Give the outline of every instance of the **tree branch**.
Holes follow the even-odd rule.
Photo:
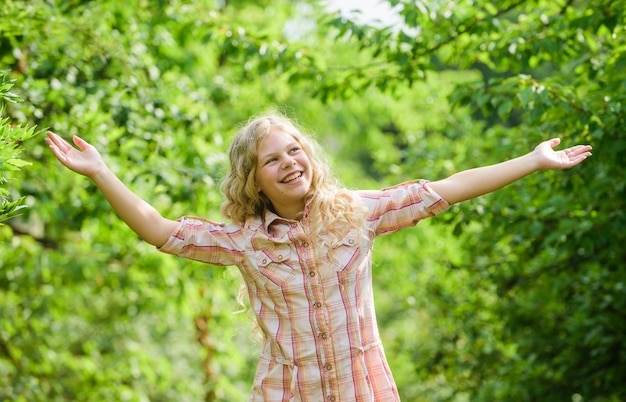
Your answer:
[[[482,19],[474,21],[474,23],[456,31],[455,34],[431,47],[422,52],[416,53],[414,57],[422,57],[433,53],[442,47],[452,42],[457,39],[462,35],[468,32],[473,28],[486,21],[486,19]],[[491,16],[489,19],[497,18],[523,4],[527,0],[520,0],[513,3],[503,9],[498,11],[495,15]]]
[[[19,236],[28,236],[32,238],[41,245],[45,248],[50,249],[59,249],[59,243],[55,240],[50,239],[43,237],[37,237],[33,235],[27,231],[19,228],[15,225],[8,222],[5,224],[12,229],[14,235]]]

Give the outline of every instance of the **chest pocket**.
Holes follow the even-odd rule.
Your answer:
[[[295,277],[296,271],[292,261],[290,259],[291,250],[288,244],[282,244],[274,247],[270,247],[265,249],[256,251],[256,262],[260,273],[277,286],[282,287],[289,282]]]
[[[354,231],[351,231],[339,241],[330,247],[328,253],[328,258],[331,265],[335,270],[343,272],[350,272],[360,265],[361,258],[360,255],[360,243],[358,237]]]

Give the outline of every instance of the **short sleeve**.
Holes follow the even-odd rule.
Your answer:
[[[159,251],[185,258],[220,266],[236,265],[241,260],[245,247],[240,244],[244,238],[241,226],[216,222],[197,217],[186,216],[178,219],[179,225],[170,236],[166,243],[159,247]]]
[[[404,228],[416,225],[420,220],[440,214],[449,208],[449,203],[433,190],[429,185],[427,180],[416,180],[403,183],[396,186],[377,191],[363,191],[359,194],[369,209],[370,213],[367,224],[377,235],[392,233]]]

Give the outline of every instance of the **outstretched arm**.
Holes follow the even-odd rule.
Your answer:
[[[557,151],[553,150],[560,142],[559,137],[543,142],[536,146],[534,150],[527,154],[498,164],[481,167],[460,172],[442,180],[429,183],[430,187],[434,190],[450,204],[474,198],[501,188],[530,174],[539,170],[558,169],[566,169],[576,166],[590,156],[591,145],[579,145]]]
[[[90,178],[104,195],[114,210],[123,221],[144,240],[152,245],[159,246],[163,245],[177,226],[177,222],[163,217],[150,205],[127,188],[106,165],[95,147],[75,135],[73,141],[79,149],[75,148],[59,136],[49,131],[46,141],[54,154],[61,163],[74,172],[84,175]]]

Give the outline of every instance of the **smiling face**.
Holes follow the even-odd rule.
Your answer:
[[[307,155],[298,141],[292,136],[279,128],[272,128],[270,132],[260,141],[257,147],[258,160],[256,170],[256,181],[257,191],[265,195],[271,202],[277,214],[288,219],[297,219],[304,208],[306,196],[310,188],[312,179],[311,165]]]

